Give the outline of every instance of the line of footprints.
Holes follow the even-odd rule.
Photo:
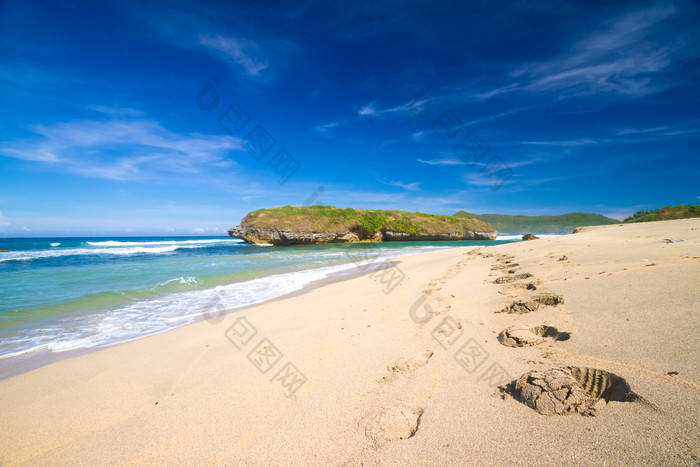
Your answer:
[[[654,410],[659,410],[641,396],[633,392],[624,378],[602,369],[573,366],[531,370],[500,389],[504,394],[504,400],[509,395],[543,415],[556,415],[579,414],[594,417],[600,408],[611,401],[622,402],[638,402]],[[423,294],[429,295],[440,290],[440,286],[459,273],[476,255],[486,259],[495,258],[490,270],[503,274],[491,282],[506,287],[507,296],[515,293],[515,300],[495,313],[519,314],[532,313],[543,307],[558,307],[564,303],[563,296],[540,290],[541,282],[535,279],[531,273],[521,271],[520,266],[511,255],[485,253],[478,248],[465,253],[467,257],[449,268],[445,276],[431,280]],[[424,408],[406,403],[398,403],[363,417],[358,424],[375,449],[386,443],[411,438],[416,432]],[[515,348],[534,346],[571,339],[571,334],[546,323],[534,326],[512,326],[500,332],[497,340],[504,346]],[[433,354],[430,349],[388,366],[388,374],[378,382],[391,383],[404,374],[412,372],[427,365]],[[432,314],[445,314],[450,310],[449,300],[455,297],[451,294],[449,298],[437,296],[438,307]],[[563,261],[569,258],[563,257],[557,261]]]

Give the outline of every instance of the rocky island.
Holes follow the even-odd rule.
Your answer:
[[[498,234],[490,224],[474,218],[389,210],[370,210],[321,206],[296,207],[286,206],[269,209],[262,209],[249,213],[239,225],[229,230],[229,235],[253,244],[293,245],[297,244],[403,241],[482,240],[494,240]]]

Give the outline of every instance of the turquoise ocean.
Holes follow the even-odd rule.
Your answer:
[[[10,250],[0,254],[0,369],[22,360],[77,350],[102,347],[162,332],[226,310],[231,310],[285,295],[298,290],[315,281],[365,265],[373,267],[389,259],[431,250],[462,246],[489,245],[511,242],[514,238],[492,241],[426,242],[313,245],[282,247],[246,244],[239,240],[226,237],[107,237],[103,238],[38,238],[0,239],[0,249]]]

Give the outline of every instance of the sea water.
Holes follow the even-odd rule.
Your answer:
[[[110,345],[158,333],[210,316],[285,295],[332,274],[353,269],[364,263],[379,264],[388,259],[439,248],[499,244],[513,240],[441,242],[398,242],[375,244],[344,244],[288,246],[252,245],[227,237],[178,237],[110,238],[40,238],[0,239],[0,248],[10,251],[0,253],[0,367],[25,358]]]

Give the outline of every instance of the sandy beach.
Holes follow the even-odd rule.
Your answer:
[[[65,360],[0,381],[0,464],[5,465],[329,465],[392,464],[412,465],[517,464],[651,464],[698,465],[700,453],[700,218],[674,221],[583,228],[576,234],[497,246],[449,249],[402,258],[386,269],[316,286],[297,294],[225,315],[213,313],[205,320],[164,333]],[[624,379],[639,400],[598,402],[593,414],[543,415],[518,399],[512,383],[528,371],[570,367],[596,368]]]

